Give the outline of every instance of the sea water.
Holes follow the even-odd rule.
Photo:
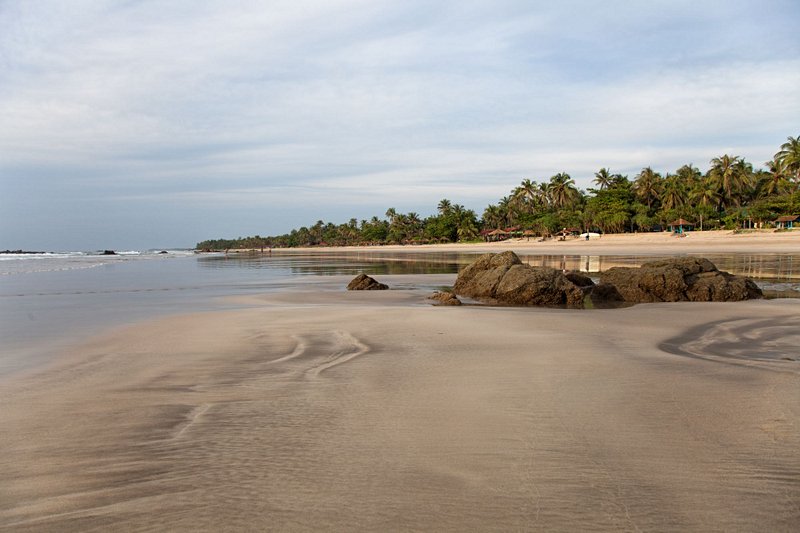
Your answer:
[[[169,314],[220,310],[243,306],[224,297],[282,290],[296,290],[314,284],[316,290],[344,290],[345,281],[320,285],[319,280],[336,276],[353,276],[361,272],[376,276],[399,274],[454,274],[475,259],[475,253],[423,252],[363,252],[339,251],[320,253],[281,251],[247,254],[197,254],[183,250],[157,251],[123,251],[115,255],[86,252],[31,254],[0,254],[0,376],[41,363],[60,351],[108,328]],[[720,269],[753,277],[762,288],[780,296],[800,296],[800,254],[726,254],[709,257]],[[520,255],[527,264],[582,271],[594,275],[613,266],[636,266],[657,256]]]

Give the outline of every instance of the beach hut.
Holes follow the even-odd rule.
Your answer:
[[[685,231],[690,231],[694,229],[694,224],[683,219],[684,218],[679,218],[669,224],[670,230],[677,233],[682,233]]]
[[[502,240],[508,236],[508,232],[501,229],[495,229],[487,234],[490,241],[498,241]]]
[[[533,230],[529,229],[527,229],[523,231],[522,235],[527,238],[528,242],[529,241],[531,237],[535,236],[536,234]]]
[[[775,220],[775,224],[777,228],[782,229],[792,229],[794,224],[800,224],[800,215],[789,215],[785,216],[782,216]]]

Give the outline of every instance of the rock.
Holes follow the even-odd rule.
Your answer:
[[[113,250],[104,250],[102,254],[100,255],[117,255],[117,253]]]
[[[649,302],[705,301],[737,301],[762,297],[761,291],[752,280],[732,275],[718,270],[712,262],[703,258],[685,257],[646,263],[639,268],[615,267],[601,274],[601,284],[613,286],[623,301],[636,303]],[[607,287],[598,293],[596,287],[592,294],[593,301],[614,294]]]
[[[593,287],[595,284],[591,278],[580,272],[576,271],[570,271],[565,273],[565,277],[574,284],[579,287],[584,288],[589,287]]]
[[[389,289],[387,285],[378,282],[373,278],[362,273],[355,277],[347,286],[347,290],[384,290]]]
[[[607,283],[601,283],[591,287],[589,293],[592,304],[596,308],[601,308],[616,307],[620,303],[625,301],[618,291],[615,286]]]
[[[686,295],[690,301],[739,301],[749,299],[759,299],[763,297],[762,291],[751,279],[733,275],[726,272],[719,271],[717,272],[697,274],[690,282]]]
[[[452,291],[458,295],[485,300],[500,304],[572,307],[583,308],[583,291],[567,279],[561,271],[546,267],[534,267],[523,264],[513,252],[508,251],[498,254],[486,254],[460,272]]]
[[[439,303],[436,305],[455,306],[459,306],[463,304],[457,297],[454,293],[450,292],[442,291],[435,291],[432,295],[427,298],[430,299],[435,300]]]
[[[511,266],[522,264],[518,257],[511,250],[498,254],[489,253],[481,256],[473,263],[469,265],[459,273],[453,289],[454,293],[476,298],[493,298],[494,290],[502,277]]]

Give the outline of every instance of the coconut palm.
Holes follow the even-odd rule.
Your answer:
[[[726,154],[711,160],[711,168],[709,171],[709,177],[716,186],[720,194],[721,207],[729,207],[733,205],[740,206],[742,197],[747,195],[750,184],[748,165],[741,157]]]
[[[416,235],[421,228],[422,221],[418,213],[414,212],[410,212],[406,215],[405,220],[406,224],[412,234]]]
[[[517,205],[523,206],[526,212],[531,213],[539,205],[541,205],[539,194],[538,184],[530,179],[524,179],[518,187],[514,191],[514,197],[517,202]]]
[[[484,226],[492,228],[498,228],[505,225],[506,216],[501,207],[497,205],[491,204],[484,209],[483,218]]]
[[[463,208],[459,211],[457,225],[457,235],[459,240],[465,240],[474,239],[478,234],[478,230],[476,224],[476,216],[473,210],[466,210],[461,206]]]
[[[693,204],[698,205],[706,206],[706,207],[719,205],[719,195],[716,185],[708,179],[702,179],[697,182],[689,194],[689,198]]]
[[[451,202],[447,199],[442,199],[438,204],[437,209],[439,213],[443,214],[447,214],[451,211],[452,206]]]
[[[505,220],[505,224],[509,225],[514,223],[515,217],[515,210],[516,204],[514,198],[511,196],[506,196],[501,198],[498,204],[504,215]]]
[[[775,159],[784,167],[786,171],[796,182],[800,183],[800,135],[794,138],[789,136],[786,142],[781,145],[780,151],[775,154]]]
[[[655,202],[659,200],[661,191],[662,180],[661,176],[650,167],[645,167],[637,176],[634,185],[634,191],[636,195],[650,210]]]
[[[663,183],[663,188],[661,194],[661,202],[663,209],[668,210],[675,209],[686,204],[686,189],[682,180],[679,176],[668,174]]]
[[[676,172],[676,174],[687,188],[692,188],[696,185],[698,181],[702,179],[702,174],[699,169],[690,163],[679,168]]]
[[[779,194],[787,192],[791,189],[791,184],[788,180],[786,170],[782,162],[777,157],[771,161],[767,162],[767,170],[762,172],[757,184],[758,196],[763,197]]]
[[[551,177],[548,190],[552,205],[557,208],[565,207],[573,202],[578,197],[579,192],[575,186],[574,180],[566,173],[561,172]]]
[[[603,167],[599,171],[595,173],[595,177],[593,181],[599,188],[601,190],[608,188],[612,185],[614,178],[613,176],[607,168]]]

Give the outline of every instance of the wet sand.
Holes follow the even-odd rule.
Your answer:
[[[18,531],[117,530],[431,530],[467,531],[553,530],[794,531],[800,519],[800,303],[793,299],[729,304],[648,304],[623,309],[586,311],[481,307],[437,308],[425,304],[426,291],[405,289],[371,293],[287,292],[247,298],[251,309],[179,316],[118,329],[91,340],[53,366],[18,376],[0,390],[0,528]],[[437,284],[449,276],[385,278],[390,285]]]

